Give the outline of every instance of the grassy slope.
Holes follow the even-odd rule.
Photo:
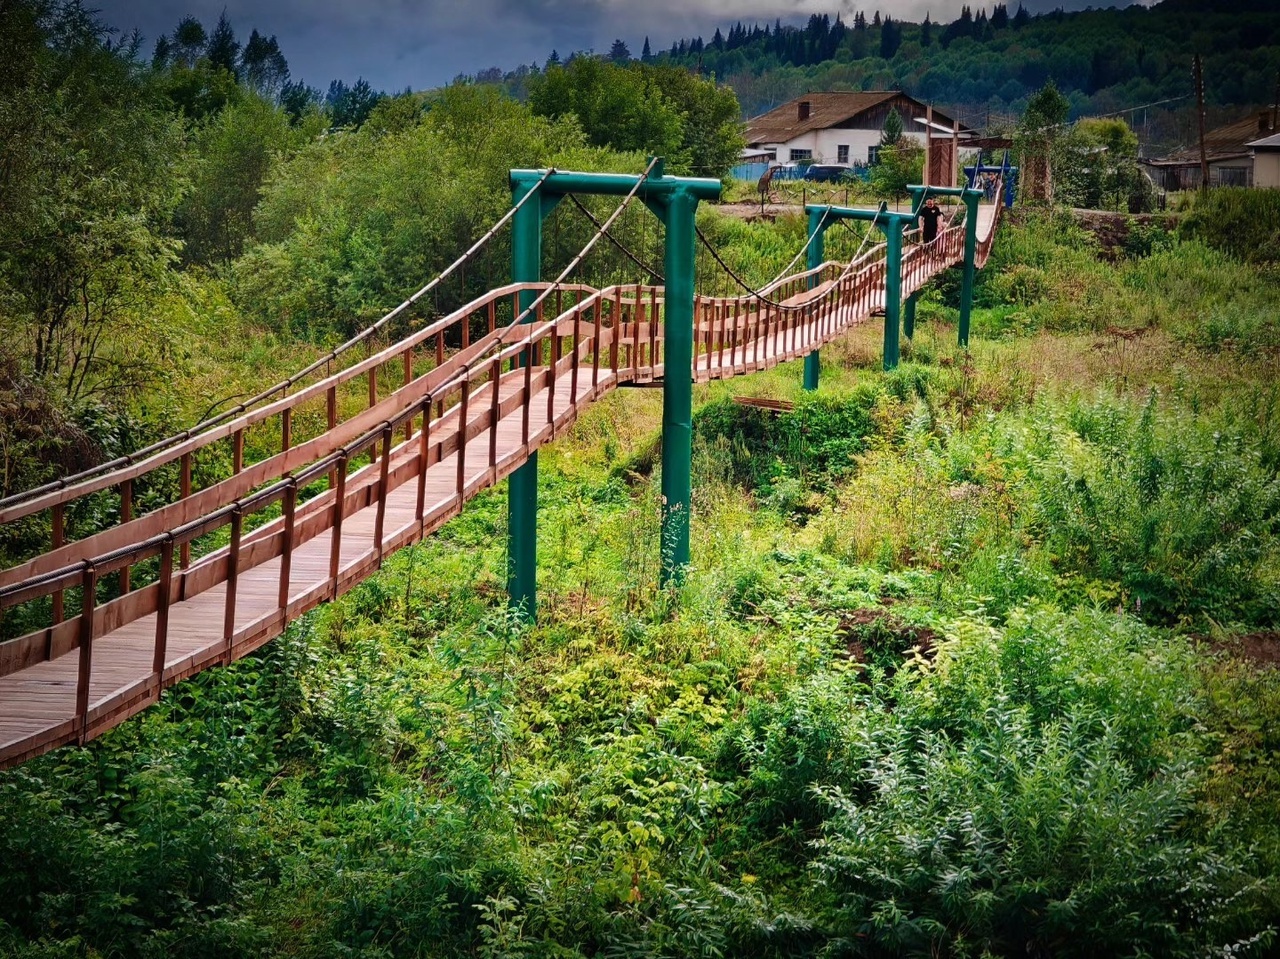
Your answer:
[[[651,390],[611,395],[543,457],[539,626],[520,631],[503,614],[505,496],[489,492],[430,542],[392,558],[385,573],[301,622],[260,656],[187,682],[152,710],[84,750],[65,749],[0,778],[0,952],[22,955],[709,955],[906,954],[995,955],[1188,954],[1203,944],[1258,940],[1280,919],[1273,759],[1280,687],[1273,675],[1211,652],[1202,636],[1230,649],[1233,634],[1275,625],[1279,442],[1275,416],[1275,282],[1190,243],[1117,265],[1102,264],[1065,223],[1033,221],[1005,237],[983,282],[972,353],[956,350],[946,283],[921,306],[921,328],[898,373],[880,374],[877,330],[859,330],[829,350],[818,397],[800,397],[798,364],[699,391],[692,574],[682,590],[656,590],[658,498],[650,473],[661,399]],[[733,392],[801,400],[796,412],[772,421],[723,402]],[[738,262],[771,273],[744,232]]]

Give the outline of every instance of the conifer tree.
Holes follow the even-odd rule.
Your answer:
[[[240,52],[240,45],[230,24],[224,9],[210,38],[204,53],[213,67],[222,68],[235,76]]]

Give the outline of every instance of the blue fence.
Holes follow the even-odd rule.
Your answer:
[[[752,181],[756,181],[763,176],[770,166],[768,162],[740,164],[731,168],[730,176],[736,179]],[[778,181],[803,179],[804,169],[799,167],[777,167],[773,178]]]
[[[731,168],[730,174],[732,178],[754,182],[759,180],[769,168],[770,164],[766,162],[740,164]],[[807,168],[799,166],[791,167],[777,166],[773,178],[775,182],[804,180]],[[850,168],[849,173],[855,177],[864,181],[868,180],[870,175],[870,167],[866,165],[855,165]]]

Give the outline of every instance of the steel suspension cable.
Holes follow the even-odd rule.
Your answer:
[[[711,244],[700,228],[695,227],[699,239],[722,269],[732,279],[750,296],[777,309],[787,312],[803,310],[805,305],[790,306],[766,297],[757,289],[753,287],[731,268]],[[872,233],[869,228],[861,246],[855,255],[845,266],[837,280],[844,278],[861,256],[867,240]],[[871,222],[872,228],[877,224],[880,216],[887,208],[887,202],[882,202]],[[806,251],[819,231],[814,231],[805,247]],[[778,282],[788,271],[784,271],[781,275],[766,286],[770,286]],[[823,219],[831,212],[828,207]]]
[[[656,270],[648,265],[637,255],[613,235],[612,231],[604,231],[604,236],[612,242],[622,253],[659,283],[665,283],[665,277]],[[573,193],[567,196],[573,203],[591,222],[598,230],[602,227],[601,223],[581,201]]]
[[[555,292],[560,288],[564,281],[582,262],[595,246],[632,202],[659,160],[655,156],[619,205],[586,244],[550,285],[537,296],[513,321],[512,326],[516,325],[532,314]]]

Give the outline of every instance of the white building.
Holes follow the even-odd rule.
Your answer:
[[[1280,132],[1251,142],[1246,145],[1252,149],[1253,173],[1253,186],[1261,188],[1280,188]]]
[[[845,163],[857,165],[875,162],[885,122],[891,110],[896,109],[902,119],[904,135],[923,147],[927,105],[898,91],[809,93],[748,121],[745,136],[750,149],[767,151],[772,159],[783,163],[807,160],[817,163]],[[934,142],[951,140],[955,125],[952,118],[935,109],[932,114]],[[976,132],[963,125],[959,127],[961,142],[976,136]]]

